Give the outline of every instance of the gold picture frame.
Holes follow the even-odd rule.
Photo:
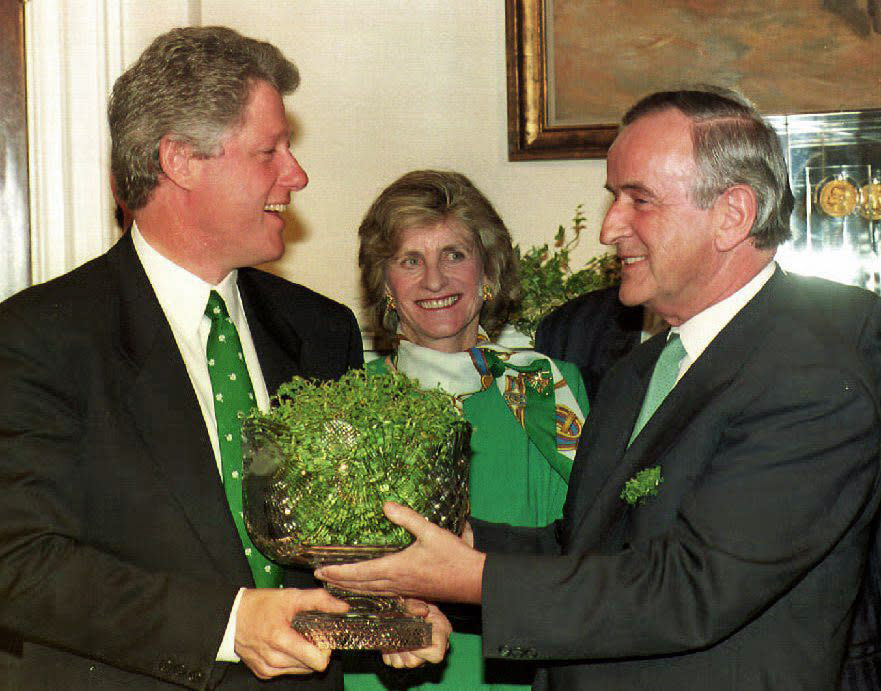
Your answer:
[[[616,132],[616,124],[627,108],[649,92],[705,83],[740,89],[765,115],[875,110],[881,102],[881,85],[877,78],[877,65],[881,63],[881,0],[866,0],[856,3],[839,0],[783,0],[770,6],[765,0],[742,0],[736,3],[697,3],[692,0],[671,0],[663,4],[648,0],[506,0],[509,159],[603,158]]]
[[[550,126],[547,120],[548,69],[545,24],[545,0],[506,0],[506,51],[507,71],[509,160],[561,159],[568,158],[604,158],[617,132],[617,126],[613,124],[577,126]]]

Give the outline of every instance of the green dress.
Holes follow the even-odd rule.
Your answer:
[[[560,517],[568,486],[532,442],[509,408],[497,387],[493,385],[466,398],[463,404],[465,417],[472,424],[470,485],[471,515],[481,519],[521,526],[544,526]],[[482,654],[481,637],[477,634],[454,631],[450,639],[450,648],[444,662],[438,665],[426,665],[414,670],[398,670],[385,666],[376,652],[344,655],[348,670],[373,670],[368,672],[346,672],[345,689],[349,691],[400,689],[447,689],[461,691],[476,689],[524,689],[530,686],[534,667],[517,662],[485,661]],[[554,361],[585,415],[588,409],[587,397],[578,368],[570,363]],[[365,365],[369,372],[385,372],[389,368],[385,359],[379,359]]]

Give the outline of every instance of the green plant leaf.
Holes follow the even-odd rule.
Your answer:
[[[438,494],[438,487],[448,489],[457,468],[439,451],[466,423],[452,396],[438,390],[422,390],[417,382],[395,372],[368,375],[364,370],[352,370],[334,382],[318,382],[296,377],[279,387],[268,412],[249,411],[243,424],[247,436],[273,449],[279,462],[272,479],[272,506],[287,506],[299,540],[312,545],[407,545],[412,539],[407,531],[389,522],[381,511],[383,503],[390,499],[409,506],[428,517]]]
[[[580,269],[573,272],[570,263],[570,252],[577,244],[586,221],[583,212],[583,205],[578,204],[571,225],[572,237],[567,240],[569,234],[566,228],[560,225],[554,237],[554,252],[550,251],[547,244],[532,247],[524,251],[518,244],[514,249],[519,261],[522,292],[522,300],[519,307],[509,320],[518,330],[532,338],[541,319],[551,311],[571,299],[585,293],[620,283],[620,263],[613,253],[592,258]]]

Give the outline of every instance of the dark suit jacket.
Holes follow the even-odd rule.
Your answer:
[[[594,404],[601,380],[613,365],[639,343],[643,324],[643,307],[624,306],[618,298],[618,287],[614,286],[584,294],[562,305],[543,318],[535,333],[535,350],[551,357],[571,362],[579,367],[586,387],[590,405]]]
[[[874,534],[870,546],[866,572],[853,620],[849,644],[838,691],[881,691],[881,534],[878,530],[879,519],[876,515]],[[818,309],[829,316],[828,326],[844,343],[857,349],[871,370],[881,392],[881,319],[878,315],[878,297],[865,291],[848,290],[844,295],[837,291],[826,290],[823,282],[803,282],[799,293],[802,309]],[[860,331],[847,323],[850,314],[871,314]],[[847,309],[838,309],[837,301],[843,296],[847,301]]]
[[[243,666],[214,662],[237,588],[254,584],[225,499],[201,411],[171,331],[135,253],[128,235],[105,255],[60,278],[24,291],[0,305],[0,562],[0,689],[77,689],[266,688]],[[256,270],[240,270],[238,286],[269,392],[294,374],[329,379],[361,363],[360,335],[350,310],[309,290]],[[335,670],[312,679],[291,677],[269,684],[271,688],[311,689],[341,688],[341,675]],[[287,584],[311,587],[314,582],[307,572],[291,572]]]
[[[529,657],[551,661],[539,681],[552,689],[833,689],[837,683],[879,499],[879,416],[875,376],[852,343],[878,319],[877,299],[851,298],[855,289],[778,273],[725,327],[683,377],[629,448],[627,442],[664,338],[656,337],[626,356],[606,377],[579,446],[562,521],[535,531],[475,523],[477,546],[488,551],[483,583],[484,653],[491,657]],[[658,465],[664,478],[658,494],[631,508],[618,496],[626,481],[644,468]],[[834,313],[805,296],[813,291],[834,296],[827,300]]]

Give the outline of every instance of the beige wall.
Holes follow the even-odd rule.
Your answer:
[[[584,203],[589,227],[578,253],[584,259],[600,250],[595,237],[606,202],[603,161],[511,162],[507,161],[504,30],[504,4],[499,0],[315,0],[244,2],[237,0],[163,0],[147,3],[125,0],[124,58],[128,64],[154,35],[178,23],[224,24],[276,44],[301,68],[302,87],[286,101],[296,127],[295,152],[310,176],[310,185],[296,196],[289,220],[289,253],[272,270],[358,308],[356,229],[367,206],[384,186],[408,170],[425,166],[463,171],[488,195],[511,230],[515,240],[525,246],[551,241],[558,224],[567,224],[577,203]]]

